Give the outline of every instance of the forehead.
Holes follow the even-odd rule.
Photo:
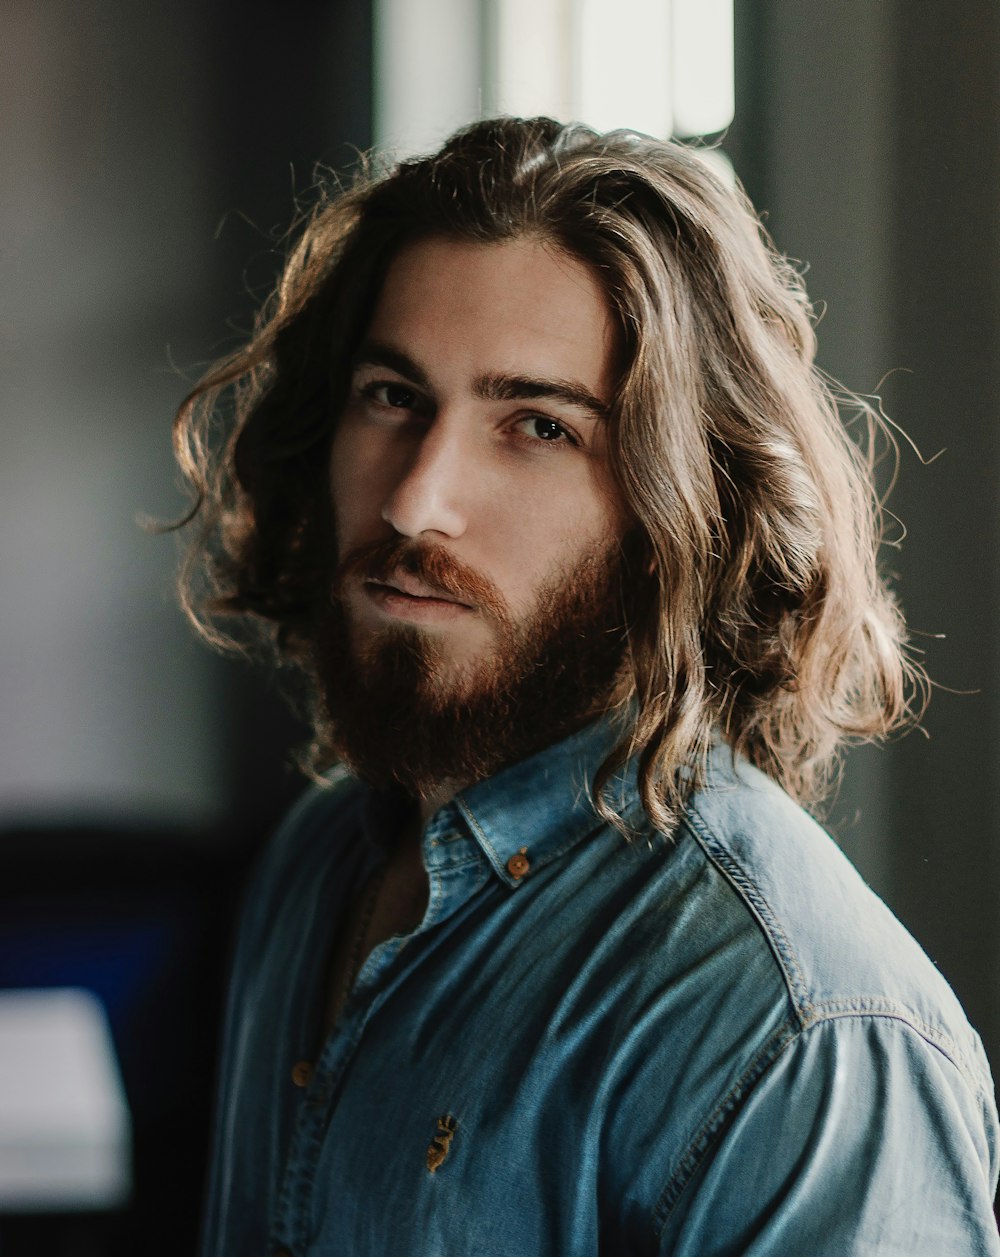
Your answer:
[[[531,238],[483,244],[434,237],[407,245],[394,259],[387,272],[368,331],[369,338],[396,347],[432,370],[441,361],[457,369],[556,376],[577,381],[608,402],[614,391],[617,342],[616,324],[600,282],[589,266],[547,242]]]

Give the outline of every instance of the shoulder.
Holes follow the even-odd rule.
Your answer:
[[[755,1251],[754,1239],[767,1233],[767,1251],[775,1257],[806,1252],[820,1256],[889,1251],[927,1257],[961,1253],[995,1257],[999,1250],[991,1205],[997,1182],[997,1123],[992,1105],[973,1090],[951,1060],[904,1019],[868,1013],[820,1020],[790,1035],[746,1085],[712,1113],[704,1132],[667,1177],[652,1212],[654,1227],[662,1252]]]
[[[683,829],[729,888],[729,910],[751,917],[776,966],[799,1029],[841,1017],[878,1016],[902,1021],[956,1064],[978,1090],[991,1088],[981,1044],[947,983],[911,935],[867,885],[830,837],[771,780],[725,750],[715,755],[706,786],[692,798]]]
[[[361,811],[366,791],[339,765],[308,788],[288,813],[263,850],[252,869],[244,899],[242,935],[245,943],[248,935],[264,934],[280,908],[295,900],[297,885],[307,885],[328,870],[338,846],[356,834],[361,825]]]
[[[731,1221],[735,1251],[743,1251],[754,1199],[816,1253],[854,1251],[850,1244],[907,1196],[904,1215],[916,1235],[935,1209],[941,1218],[939,1253],[973,1214],[985,1227],[997,1171],[997,1128],[990,1073],[981,1044],[949,986],[913,938],[864,882],[829,836],[774,783],[745,763],[719,752],[673,840],[649,851],[658,901],[667,905],[642,964],[663,991],[686,985],[690,996],[645,1044],[652,1062],[671,1069],[671,1127],[679,1137],[661,1160],[654,1219],[660,1237],[723,1235]],[[813,1180],[841,1185],[841,1209],[811,1197],[807,1220],[793,1205]],[[898,1179],[906,1165],[921,1205]],[[682,1014],[691,1018],[681,1041],[675,1032]],[[643,1113],[630,1109],[629,1121],[642,1127]],[[804,1251],[790,1240],[774,1252]]]

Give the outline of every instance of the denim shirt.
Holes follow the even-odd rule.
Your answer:
[[[306,797],[271,845],[249,893],[235,962],[223,1056],[213,1169],[204,1232],[205,1257],[284,1253],[300,1257],[540,1257],[629,1254],[962,1257],[1000,1253],[991,1207],[997,1179],[997,1122],[990,1075],[978,1037],[934,966],[819,828],[770,781],[720,747],[677,832],[668,839],[648,827],[631,844],[595,816],[586,785],[609,745],[609,730],[602,723],[457,795],[426,824],[421,841],[430,889],[426,916],[413,934],[388,939],[367,957],[333,1033],[320,1041],[333,932],[353,893],[382,856],[368,834],[379,822],[378,798],[347,777]],[[633,765],[619,776],[613,790],[634,825],[642,825]]]

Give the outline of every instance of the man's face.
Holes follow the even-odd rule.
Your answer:
[[[453,711],[474,710],[478,693],[495,685],[497,674],[558,672],[559,633],[569,636],[563,653],[579,663],[577,685],[586,684],[591,656],[602,658],[592,683],[605,688],[620,652],[619,549],[627,525],[608,466],[606,416],[615,381],[615,326],[600,287],[586,266],[538,240],[522,239],[489,246],[432,238],[404,248],[390,267],[353,371],[350,392],[331,447],[331,486],[339,568],[336,593],[352,669],[391,670],[391,685],[377,691],[384,701],[402,684],[419,685],[421,703]],[[547,638],[546,661],[532,657],[536,644]],[[521,699],[504,698],[510,720]],[[615,643],[581,641],[595,633]]]
[[[530,614],[543,585],[622,536],[623,523],[607,466],[605,422],[599,413],[610,401],[614,383],[614,326],[599,284],[582,264],[540,242],[524,239],[490,246],[432,239],[403,250],[390,267],[354,372],[350,394],[333,443],[331,482],[340,558],[369,543],[400,537],[437,546],[493,584],[513,622]],[[444,673],[456,673],[490,652],[496,629],[481,609],[410,579],[375,584],[356,577],[342,591],[357,635],[386,633],[407,624],[444,646]]]

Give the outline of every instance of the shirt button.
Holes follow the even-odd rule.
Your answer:
[[[302,1088],[307,1088],[312,1079],[314,1072],[314,1067],[311,1062],[304,1060],[300,1060],[294,1064],[291,1073],[291,1077],[295,1086]],[[282,1254],[288,1250],[281,1250]],[[280,1257],[280,1254],[275,1256]]]
[[[530,869],[530,863],[527,857],[527,848],[522,847],[520,851],[511,856],[507,863],[507,869],[509,873],[513,878],[518,880],[527,874]]]

